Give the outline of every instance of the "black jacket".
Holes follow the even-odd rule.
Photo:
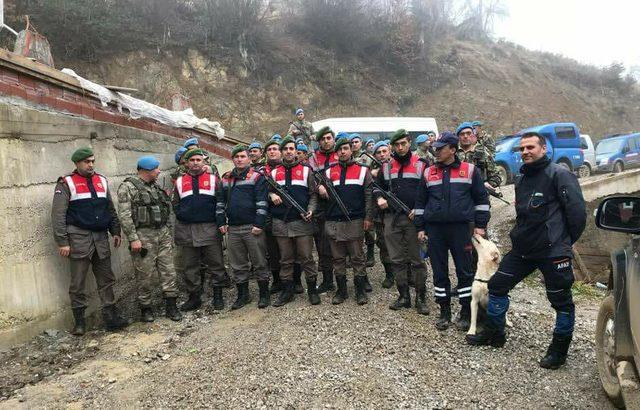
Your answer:
[[[519,256],[532,259],[539,258],[572,257],[572,244],[578,240],[586,225],[586,211],[585,202],[576,176],[564,168],[551,162],[546,156],[531,164],[526,164],[521,167],[521,176],[517,178],[515,185],[516,203],[516,224],[510,233],[512,244],[512,251]]]

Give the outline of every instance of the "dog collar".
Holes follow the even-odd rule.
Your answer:
[[[488,283],[489,281],[490,280],[478,279],[477,278],[473,280],[476,281],[484,283]]]

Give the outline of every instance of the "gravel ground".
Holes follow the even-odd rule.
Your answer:
[[[255,307],[257,288],[252,284],[254,304],[239,311],[210,312],[206,309],[188,314],[180,324],[161,319],[150,325],[137,323],[120,333],[91,332],[83,338],[75,338],[64,332],[51,332],[0,356],[0,408],[116,408],[146,407],[151,408],[219,407],[232,408],[528,408],[612,408],[599,384],[594,355],[594,330],[599,298],[577,294],[577,315],[576,332],[567,365],[556,371],[542,370],[537,363],[550,340],[554,317],[539,282],[535,280],[520,284],[513,292],[510,312],[513,328],[509,329],[507,343],[503,349],[469,347],[465,344],[463,333],[453,329],[443,332],[435,330],[436,306],[431,302],[432,315],[418,316],[413,309],[394,312],[387,307],[396,297],[395,290],[380,289],[383,271],[377,266],[370,274],[374,288],[368,305],[356,306],[350,282],[350,299],[341,306],[331,306],[330,295],[323,295],[321,306],[309,306],[305,295],[298,295],[295,302],[284,307],[259,310]],[[493,234],[502,236],[503,224],[514,216],[508,206],[494,203]],[[226,300],[229,305],[235,292],[226,290]],[[513,194],[505,187],[506,198]]]

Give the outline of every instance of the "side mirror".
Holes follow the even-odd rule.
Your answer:
[[[586,150],[590,149],[589,148],[587,144],[585,143],[581,143],[581,149]]]
[[[621,196],[608,198],[601,202],[596,212],[595,222],[597,227],[601,229],[634,234],[640,234],[640,198],[636,197],[631,197]]]

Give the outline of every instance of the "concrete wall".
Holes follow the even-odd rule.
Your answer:
[[[3,100],[0,105],[0,229],[3,238],[0,244],[0,349],[25,340],[47,328],[71,324],[68,295],[68,261],[57,255],[57,247],[53,239],[50,220],[50,209],[56,179],[75,169],[69,157],[76,148],[90,145],[96,153],[96,169],[108,177],[114,199],[116,190],[123,179],[135,172],[137,157],[147,154],[157,155],[161,162],[161,169],[168,170],[175,166],[174,153],[182,140],[166,135],[16,105]],[[123,246],[112,256],[112,266],[118,277],[130,282],[132,273],[128,253]],[[230,162],[222,157],[214,157],[222,171],[230,168]],[[96,289],[92,277],[89,286]],[[93,307],[97,300],[93,295]]]

